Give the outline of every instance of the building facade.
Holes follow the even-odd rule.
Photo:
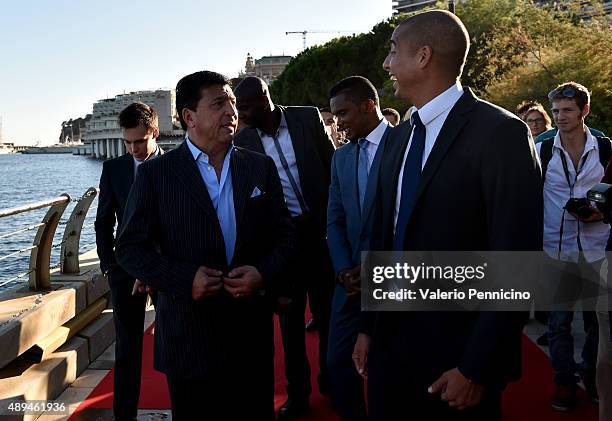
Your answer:
[[[86,124],[82,139],[93,156],[100,158],[112,158],[125,154],[122,133],[118,119],[119,113],[131,103],[140,101],[154,108],[159,116],[159,123],[160,137],[157,142],[165,148],[175,146],[184,137],[176,112],[176,99],[174,90],[158,90],[154,91],[141,91],[118,95],[113,98],[100,100],[93,105],[93,111],[90,119]]]
[[[237,86],[240,81],[246,77],[252,76],[256,76],[264,80],[269,85],[273,83],[280,75],[292,58],[292,56],[265,56],[259,59],[254,60],[250,53],[248,53],[246,61],[244,71],[240,73],[237,78],[232,79],[233,86]]]
[[[393,14],[396,15],[402,13],[409,13],[414,12],[428,6],[434,6],[437,0],[397,0],[392,2]]]

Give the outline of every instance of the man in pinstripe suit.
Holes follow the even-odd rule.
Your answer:
[[[128,272],[159,292],[156,321],[154,366],[167,375],[174,420],[193,419],[274,419],[273,336],[272,312],[277,293],[282,287],[279,274],[286,269],[293,252],[293,229],[274,162],[268,157],[232,145],[237,125],[235,101],[228,79],[218,73],[202,71],[183,77],[176,86],[177,109],[183,128],[187,133],[185,141],[175,150],[140,168],[126,207],[124,227],[118,238],[117,259]]]

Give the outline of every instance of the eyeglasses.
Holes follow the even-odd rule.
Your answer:
[[[533,119],[527,119],[524,121],[528,124],[542,124],[545,122],[544,118],[540,117]]]
[[[562,87],[556,88],[549,92],[548,97],[549,101],[551,101],[560,94],[565,97],[568,98],[572,98],[577,95],[577,90],[574,88],[570,86],[566,87]]]

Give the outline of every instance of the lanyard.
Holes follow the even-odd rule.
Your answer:
[[[576,176],[573,183],[571,183],[570,178],[567,161],[563,150],[559,148],[559,152],[562,163],[563,168],[567,183],[570,190],[570,199],[574,197],[574,187],[577,181],[580,172],[584,166],[585,162],[588,157],[588,153],[582,157],[579,163],[578,167],[576,171]],[[563,210],[560,229],[560,233],[558,247],[558,259],[560,260],[562,240],[563,238],[564,224],[565,220],[564,219],[566,211],[565,206]],[[580,252],[583,251],[580,239],[580,221],[576,218],[577,226],[577,245]]]

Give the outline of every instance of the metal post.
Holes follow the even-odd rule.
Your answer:
[[[31,252],[29,266],[30,271],[29,280],[29,286],[31,290],[47,290],[51,288],[50,279],[50,257],[54,235],[62,215],[70,201],[70,196],[63,192],[64,200],[52,205],[42,220],[42,225],[38,230],[33,243],[34,247]]]
[[[448,3],[448,8],[451,13],[455,14],[455,1],[453,0],[449,0]]]
[[[97,195],[97,189],[92,187],[85,192],[82,198],[75,206],[69,219],[64,231],[62,242],[60,263],[61,273],[80,273],[79,257],[80,239],[82,228],[90,206]]]

